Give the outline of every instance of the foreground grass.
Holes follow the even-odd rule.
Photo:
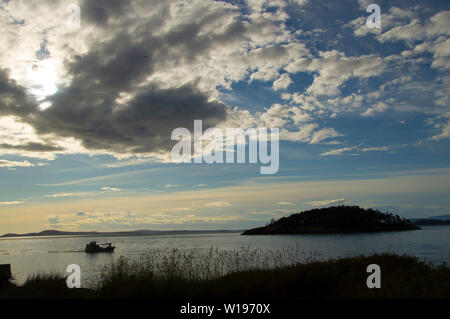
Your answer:
[[[450,268],[446,265],[435,267],[420,261],[416,257],[400,256],[393,254],[380,254],[324,261],[309,259],[302,263],[289,264],[286,260],[282,261],[282,253],[270,257],[256,253],[246,260],[242,260],[242,255],[231,252],[210,251],[209,259],[198,259],[188,254],[175,250],[162,254],[164,258],[148,257],[138,260],[120,259],[104,268],[98,286],[93,289],[68,289],[65,285],[65,278],[53,274],[33,276],[22,287],[12,286],[0,292],[0,298],[138,298],[191,300],[196,299],[241,299],[264,300],[312,298],[316,299],[331,298],[385,298],[389,299],[402,298],[450,298]],[[367,289],[366,282],[368,275],[365,270],[369,264],[379,264],[382,270],[381,289]],[[256,259],[258,264],[253,264]]]

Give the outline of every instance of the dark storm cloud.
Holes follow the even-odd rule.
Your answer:
[[[145,153],[171,150],[173,143],[170,139],[171,131],[178,127],[192,128],[195,119],[203,120],[204,129],[214,126],[226,119],[227,109],[224,104],[211,100],[207,94],[198,89],[195,81],[181,86],[168,83],[150,83],[142,85],[155,71],[162,71],[169,67],[178,66],[200,61],[208,56],[208,49],[245,39],[246,27],[243,21],[234,21],[222,30],[213,34],[202,32],[205,26],[227,13],[223,12],[199,12],[198,18],[193,21],[170,28],[163,33],[154,31],[161,29],[164,18],[163,14],[169,14],[166,4],[159,3],[157,24],[151,19],[147,21],[137,21],[126,15],[130,7],[121,1],[87,1],[83,7],[91,23],[113,23],[115,27],[107,30],[111,35],[105,40],[94,43],[85,54],[67,58],[65,67],[71,77],[71,82],[65,87],[60,87],[57,93],[47,99],[52,106],[42,111],[29,104],[23,91],[7,78],[6,73],[0,73],[0,95],[3,114],[15,114],[34,127],[39,135],[51,133],[64,137],[73,137],[80,140],[84,147],[93,150],[104,150],[120,153]],[[10,96],[10,101],[15,100],[14,105],[5,103],[5,96]]]
[[[10,79],[9,76],[8,71],[0,69],[0,115],[11,115],[24,116],[33,112],[36,110],[36,104],[32,100],[32,99],[26,92],[24,88],[18,85],[15,81]]]
[[[82,8],[82,12],[88,22],[100,25],[106,25],[109,19],[119,17],[124,14],[126,10],[130,8],[131,0],[94,0],[96,1],[89,0],[85,0],[81,6]]]
[[[61,94],[57,98],[62,97],[75,91],[82,90],[88,93],[96,93],[100,94],[105,93],[115,96],[122,91],[128,91],[132,85],[141,82],[144,78],[152,73],[155,62],[154,55],[163,53],[158,48],[160,47],[158,39],[149,37],[144,41],[133,41],[127,34],[121,33],[116,35],[113,39],[105,43],[97,44],[86,54],[82,56],[75,56],[74,60],[69,63],[68,70],[74,78],[70,86]]]
[[[57,103],[58,107],[52,107],[40,113],[31,123],[41,133],[57,133],[62,136],[74,137],[82,141],[84,146],[89,149],[101,149],[121,153],[142,153],[168,150],[171,146],[170,135],[172,130],[177,127],[192,128],[194,119],[203,119],[205,127],[213,126],[225,117],[225,110],[223,104],[208,101],[206,96],[198,92],[192,86],[170,89],[160,89],[153,86],[144,88],[127,106],[115,110],[113,101],[108,97],[100,96],[85,98],[85,93],[77,102],[76,95],[70,98],[64,97],[65,104]]]
[[[186,85],[182,87],[162,89],[155,83],[136,90],[135,86],[151,75],[155,67],[160,67],[165,63],[172,39],[166,41],[149,36],[144,40],[132,41],[129,36],[118,34],[115,38],[103,44],[98,44],[84,56],[78,56],[69,64],[68,68],[73,77],[72,83],[50,98],[53,106],[28,119],[39,133],[56,133],[61,136],[78,138],[87,149],[100,149],[123,153],[142,153],[167,150],[171,147],[170,134],[175,127],[192,127],[194,119],[202,119],[206,127],[210,127],[225,119],[226,114],[225,105],[218,102],[209,102],[207,96],[196,89],[195,84]],[[124,105],[117,102],[121,92],[131,93],[135,96]],[[177,63],[172,58],[171,63]]]
[[[0,148],[3,149],[11,149],[27,151],[32,152],[47,152],[62,151],[65,149],[61,147],[54,145],[30,142],[30,143],[25,144],[21,145],[13,145],[4,143],[0,144]]]

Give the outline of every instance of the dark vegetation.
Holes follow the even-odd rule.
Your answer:
[[[272,222],[264,227],[255,228],[245,231],[242,235],[260,235],[283,234],[303,234],[326,233],[347,233],[370,232],[387,231],[416,230],[421,228],[406,219],[390,213],[383,213],[377,210],[371,209],[364,209],[357,206],[338,206],[325,208],[314,209],[291,215]]]
[[[3,264],[1,265],[0,266],[0,289],[9,287],[11,285],[10,280],[12,279],[11,266],[8,264]]]
[[[136,260],[121,258],[104,268],[96,287],[89,289],[67,289],[64,277],[52,274],[48,275],[37,275],[29,278],[23,286],[10,285],[0,289],[0,298],[74,298],[91,299],[114,298],[137,298],[193,300],[198,299],[269,300],[356,298],[370,299],[381,298],[393,299],[398,298],[450,298],[450,270],[446,264],[435,267],[414,257],[385,254],[321,261],[310,258],[300,263],[288,264],[288,260],[277,265],[277,259],[282,259],[289,255],[284,252],[280,252],[270,255],[249,251],[248,259],[242,260],[243,253],[211,251],[213,258],[197,260],[189,253],[172,250],[162,259],[151,258]],[[366,285],[368,275],[366,271],[368,264],[378,264],[381,268],[381,289],[368,289]],[[266,261],[266,266],[254,267],[254,261],[260,258]]]

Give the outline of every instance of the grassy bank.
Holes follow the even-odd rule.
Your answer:
[[[289,253],[281,252],[268,255],[249,250],[247,259],[243,259],[242,252],[229,252],[211,251],[200,259],[191,254],[173,250],[158,256],[153,255],[136,260],[122,258],[103,268],[98,285],[93,289],[67,289],[65,283],[65,278],[55,275],[39,275],[31,278],[22,286],[11,285],[0,292],[0,298],[141,298],[164,299],[244,299],[261,300],[314,298],[450,298],[450,269],[447,265],[433,266],[423,262],[414,257],[386,254],[322,261],[307,258],[301,263],[289,263]],[[366,271],[368,264],[378,264],[381,268],[381,289],[367,289],[366,280],[369,275]]]

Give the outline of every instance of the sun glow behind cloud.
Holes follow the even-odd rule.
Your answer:
[[[28,84],[30,88],[30,93],[36,96],[37,100],[40,101],[44,100],[46,97],[52,95],[56,93],[58,89],[57,62],[50,58],[45,60],[34,63],[30,69],[29,69],[25,80]],[[46,108],[50,105],[42,102],[42,108]]]

